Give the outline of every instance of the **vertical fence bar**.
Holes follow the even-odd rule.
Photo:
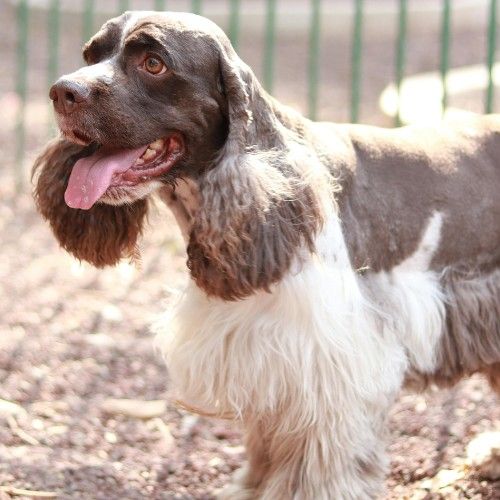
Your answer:
[[[405,70],[407,39],[407,0],[399,0],[398,31],[396,54],[396,77],[397,97],[398,101],[397,106],[397,110],[395,118],[395,126],[400,126],[402,123],[400,114],[401,96],[401,86]]]
[[[20,0],[17,7],[16,18],[17,16],[17,49],[16,86],[16,90],[19,100],[19,106],[16,124],[16,151],[15,164],[16,170],[15,181],[17,193],[21,190],[23,182],[23,173],[22,166],[24,157],[26,137],[25,132],[25,112],[27,92],[28,42],[28,23],[29,19],[28,4],[27,0]]]
[[[441,47],[440,68],[442,87],[442,113],[444,113],[448,103],[447,78],[449,67],[449,56],[450,36],[451,14],[451,0],[443,0],[443,7],[441,31]]]
[[[493,71],[495,62],[496,40],[497,9],[497,0],[490,0],[488,31],[487,69],[488,71],[488,83],[485,106],[485,113],[493,113],[494,95],[494,84]]]
[[[191,11],[196,14],[201,14],[202,8],[202,4],[201,0],[191,0]]]
[[[47,87],[49,88],[57,78],[58,72],[59,50],[60,20],[60,0],[51,0],[50,7],[48,14],[48,44],[49,54],[47,72]],[[52,133],[53,125],[52,113],[49,116],[49,133]]]
[[[47,71],[48,77],[48,84],[50,85],[58,74],[59,46],[60,22],[60,4],[59,0],[51,0],[50,7],[48,14],[48,43],[49,55]]]
[[[154,3],[154,9],[157,11],[162,11],[166,10],[165,0],[155,0]]]
[[[274,60],[276,16],[276,0],[267,0],[266,14],[265,31],[264,59],[263,72],[263,78],[264,86],[268,92],[272,92],[274,80]]]
[[[352,56],[351,85],[351,116],[350,118],[352,122],[357,122],[359,117],[360,92],[361,78],[362,39],[363,2],[363,0],[356,0],[355,4],[354,27],[353,33]]]
[[[94,31],[94,26],[93,28],[94,20],[94,0],[85,0],[84,6],[83,19],[83,41],[85,42],[93,35]]]
[[[240,16],[240,0],[230,0],[230,7],[229,30],[229,37],[233,47],[237,50],[239,42],[239,34],[240,28],[239,24]]]
[[[128,10],[130,10],[130,1],[128,0],[119,0],[119,10],[118,14],[122,14],[124,12]]]
[[[312,120],[316,120],[319,85],[319,61],[320,39],[320,18],[321,0],[312,0],[312,7],[310,27],[309,46],[308,82],[308,115]]]

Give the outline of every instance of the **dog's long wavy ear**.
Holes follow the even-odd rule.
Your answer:
[[[88,210],[73,209],[67,206],[64,200],[64,194],[72,168],[77,159],[89,154],[88,149],[59,138],[49,143],[34,163],[32,174],[35,181],[34,197],[39,211],[49,222],[52,230],[62,247],[79,259],[87,261],[97,267],[115,265],[122,258],[131,258],[137,255],[136,242],[142,230],[143,222],[147,212],[147,202],[143,199],[131,205],[121,206],[113,206],[97,204]]]
[[[219,62],[222,87],[227,100],[229,128],[227,140],[224,146],[222,155],[240,155],[245,153],[246,149],[250,146],[248,137],[249,133],[249,127],[253,119],[253,95],[256,90],[255,85],[259,86],[258,82],[251,71],[239,58],[230,44],[228,46],[219,48],[220,57]]]
[[[224,47],[221,51],[220,65],[223,85],[227,99],[229,128],[226,142],[214,167],[205,173],[200,180],[200,205],[195,217],[188,244],[188,266],[197,285],[211,295],[231,300],[244,298],[258,290],[267,290],[284,276],[302,249],[313,249],[314,236],[321,222],[320,209],[311,183],[306,180],[305,172],[312,160],[301,153],[307,149],[283,140],[283,131],[273,111],[268,97],[249,68],[241,62],[232,49]],[[270,147],[270,138],[275,141]]]

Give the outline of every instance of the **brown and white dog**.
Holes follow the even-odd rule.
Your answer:
[[[50,91],[63,137],[48,146],[35,163],[37,204],[64,248],[99,267],[134,254],[151,194],[156,193],[170,206],[186,239],[190,285],[160,326],[162,343],[171,377],[172,390],[186,405],[207,413],[232,416],[244,424],[249,464],[225,496],[234,499],[366,499],[380,494],[386,465],[384,450],[385,420],[388,409],[404,383],[422,387],[431,382],[447,385],[475,372],[484,372],[496,390],[500,390],[500,116],[475,116],[442,127],[387,130],[374,127],[311,122],[267,95],[250,69],[238,57],[223,32],[207,19],[189,14],[130,12],[107,22],[83,49],[87,66],[60,79]]]

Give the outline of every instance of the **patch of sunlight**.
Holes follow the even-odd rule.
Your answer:
[[[429,72],[405,78],[402,83],[399,97],[396,86],[393,82],[385,88],[380,97],[379,102],[380,107],[385,114],[391,117],[396,117],[399,103],[401,121],[405,124],[434,124],[440,121],[443,115],[442,103],[443,87],[439,72]],[[447,90],[449,99],[473,91],[486,91],[488,83],[488,71],[484,65],[474,65],[450,70],[446,78]],[[500,87],[500,63],[495,63],[493,70],[493,82],[496,87]]]

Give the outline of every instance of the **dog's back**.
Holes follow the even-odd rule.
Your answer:
[[[481,116],[470,114],[455,122],[448,121],[435,128],[411,126],[398,129],[385,129],[367,126],[318,124],[326,137],[337,134],[335,150],[343,154],[331,154],[331,166],[340,178],[342,189],[338,197],[343,232],[353,267],[362,271],[364,282],[376,281],[378,285],[374,298],[391,314],[395,314],[394,301],[379,294],[385,287],[388,297],[397,292],[388,279],[382,287],[382,276],[391,277],[397,274],[409,283],[414,280],[417,269],[435,274],[446,311],[443,333],[436,354],[437,360],[434,370],[426,373],[411,369],[407,378],[410,383],[420,385],[432,382],[451,384],[461,377],[479,371],[486,373],[495,389],[500,390],[500,115]],[[416,314],[426,314],[424,308]],[[338,137],[342,139],[340,151]]]

